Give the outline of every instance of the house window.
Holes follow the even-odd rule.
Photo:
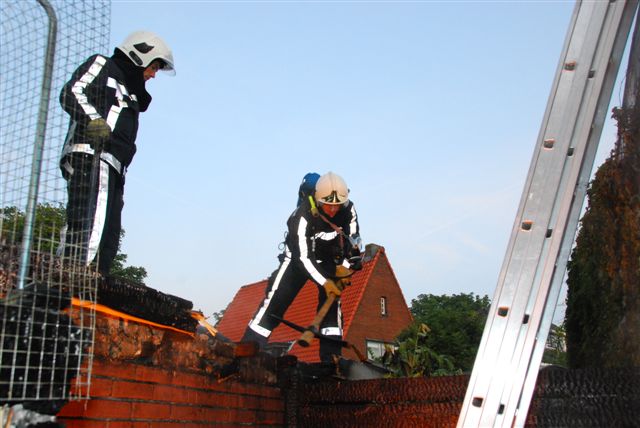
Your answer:
[[[367,354],[367,359],[372,360],[380,359],[388,349],[393,352],[396,348],[392,343],[374,340],[366,340]]]
[[[382,296],[380,299],[380,313],[382,317],[387,316],[387,306],[386,297]]]

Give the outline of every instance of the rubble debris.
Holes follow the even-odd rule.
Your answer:
[[[236,357],[236,344],[226,342],[208,334],[191,334],[187,331],[179,332],[130,321],[113,316],[97,314],[96,319],[94,353],[94,357],[117,361],[128,361],[168,369],[201,372],[215,377],[219,380],[228,378],[233,375],[234,379],[261,384],[272,385],[276,383],[276,364],[274,358],[265,354],[243,357]]]
[[[132,315],[151,321],[189,331],[194,333],[198,322],[191,316],[192,302],[178,297],[160,292],[144,285],[135,283],[122,278],[111,277],[98,282],[98,303],[123,312]]]
[[[27,408],[21,404],[17,404],[10,406],[5,404],[0,409],[0,426],[6,428],[25,428],[34,426],[38,426],[42,427],[47,426],[59,426],[55,424],[56,418],[55,416],[41,414],[33,410]]]
[[[95,302],[134,316],[194,333],[198,322],[191,317],[192,302],[173,295],[166,294],[135,282],[123,278],[113,277],[104,278],[90,268],[72,263],[63,262],[61,258],[48,254],[32,252],[27,276],[34,282],[50,284],[60,284],[72,297]],[[16,273],[18,270],[18,248],[14,245],[0,244],[0,298],[6,297],[16,286]],[[85,295],[95,289],[97,289],[97,295]]]

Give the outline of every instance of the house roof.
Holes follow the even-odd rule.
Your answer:
[[[226,309],[223,317],[217,326],[219,332],[234,342],[239,342],[249,322],[257,310],[265,295],[268,279],[242,286]],[[384,255],[384,247],[379,247],[373,258],[364,260],[362,269],[354,273],[351,285],[344,290],[340,299],[343,316],[343,337],[347,336],[349,328],[375,266]],[[308,326],[316,315],[318,300],[318,290],[314,283],[309,280],[305,284],[298,295],[285,313],[284,318],[289,321],[302,326]],[[281,323],[272,333],[269,339],[269,343],[290,342],[300,337],[300,333]],[[318,341],[313,341],[311,346],[304,348],[296,345],[288,352],[302,360],[311,362],[318,361]]]

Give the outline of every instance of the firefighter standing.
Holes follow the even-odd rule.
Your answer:
[[[138,129],[139,114],[147,110],[152,99],[146,88],[146,82],[160,70],[175,74],[172,51],[165,42],[156,35],[145,31],[138,31],[131,34],[114,51],[112,56],[93,55],[77,68],[61,91],[60,100],[62,107],[71,117],[69,130],[63,149],[60,165],[62,173],[67,182],[68,201],[66,209],[67,221],[63,234],[59,253],[87,264],[95,263],[100,273],[106,276],[117,253],[120,235],[125,173],[136,152],[135,142]]]
[[[318,179],[315,189],[315,198],[310,196],[302,201],[287,221],[288,231],[285,241],[285,250],[279,267],[269,278],[266,295],[257,312],[246,329],[242,341],[255,341],[264,349],[270,335],[280,322],[271,316],[282,317],[302,287],[309,278],[318,286],[318,309],[322,306],[330,293],[340,296],[343,286],[336,278],[352,273],[347,268],[359,269],[360,243],[357,216],[353,202],[349,200],[349,191],[343,179],[336,174],[329,172]],[[335,301],[320,327],[320,333],[338,339],[342,339],[342,319],[339,300]],[[341,356],[341,346],[331,341],[320,340],[320,360],[328,362],[332,361],[332,355]]]

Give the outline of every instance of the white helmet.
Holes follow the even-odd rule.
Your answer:
[[[344,180],[336,174],[332,172],[328,172],[320,177],[316,184],[315,199],[319,204],[336,205],[346,204],[349,200],[348,194],[350,193]]]
[[[168,72],[172,75],[175,75],[174,62],[172,52],[168,45],[158,36],[152,32],[144,31],[137,31],[130,34],[117,48],[125,54],[138,66],[144,68],[148,67],[154,60],[158,59],[164,62],[164,67],[160,70]]]

